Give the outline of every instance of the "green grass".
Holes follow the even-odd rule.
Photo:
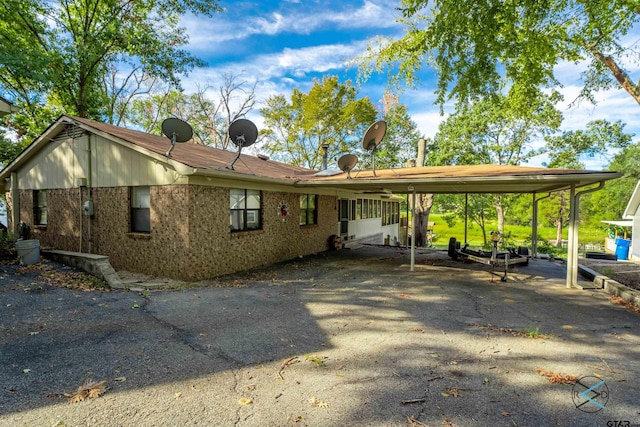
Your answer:
[[[441,215],[431,213],[428,220],[435,223],[434,228],[435,237],[433,242],[436,247],[441,248],[447,247],[449,238],[453,237],[462,242],[464,241],[464,220],[459,220],[450,228]],[[507,224],[505,226],[505,231],[509,236],[508,240],[511,245],[516,246],[530,245],[531,231],[531,227],[524,225]],[[579,229],[579,242],[586,244],[597,244],[604,245],[606,234],[604,228],[585,225],[581,225]],[[483,243],[482,233],[480,227],[476,224],[469,221],[468,226],[468,236],[467,241],[471,247],[481,247]],[[556,232],[555,227],[542,226],[538,225],[538,232],[539,237],[546,240],[555,240],[556,236]],[[487,221],[487,238],[490,239],[490,231],[497,230],[497,221]],[[563,232],[563,239],[567,239],[568,229],[566,226]]]

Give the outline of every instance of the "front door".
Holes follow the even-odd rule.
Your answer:
[[[348,233],[349,209],[349,200],[341,199],[339,202],[339,212],[340,232],[340,236],[342,240],[346,240]]]

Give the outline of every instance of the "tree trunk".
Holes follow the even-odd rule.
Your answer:
[[[426,246],[426,230],[428,226],[428,220],[431,209],[433,205],[434,198],[434,194],[420,194],[420,199],[415,208],[414,213],[416,216],[415,230],[414,231],[416,242],[416,246],[420,246],[422,247]]]
[[[556,247],[561,248],[562,246],[562,230],[563,232],[562,216],[560,213],[559,215],[555,222],[556,228]]]
[[[496,205],[495,205],[497,216],[497,223],[498,231],[502,237],[503,234],[504,235],[505,212],[503,208],[503,200],[501,195],[496,196]]]
[[[566,213],[567,201],[564,196],[565,192],[561,192],[558,194],[560,205],[557,216],[555,220],[556,230],[556,247],[561,248],[562,246],[562,238],[563,224],[564,218]]]

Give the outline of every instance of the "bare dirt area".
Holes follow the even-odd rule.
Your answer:
[[[585,266],[630,288],[635,289],[640,291],[640,265],[636,263],[627,261],[602,260],[581,258],[579,261],[580,264]]]

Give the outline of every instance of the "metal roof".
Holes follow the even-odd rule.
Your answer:
[[[407,193],[412,185],[417,193],[543,193],[566,189],[574,185],[579,187],[621,177],[620,173],[615,172],[560,169],[503,165],[457,165],[455,166],[434,166],[407,168],[399,168],[376,170],[374,177],[373,170],[351,171],[351,179],[348,179],[346,173],[340,175],[317,177],[299,181],[300,185],[343,188],[355,191],[373,191],[399,193]]]

